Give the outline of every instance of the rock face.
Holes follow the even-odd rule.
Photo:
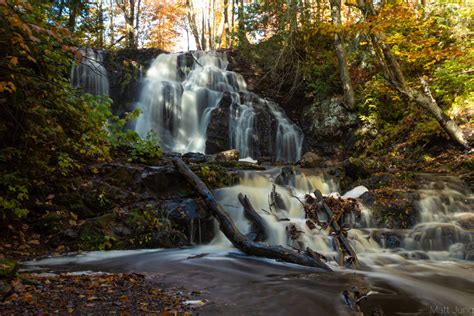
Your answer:
[[[212,111],[209,124],[207,130],[206,151],[210,154],[215,154],[226,150],[230,148],[229,135],[229,126],[230,108],[232,104],[232,98],[230,93],[226,92],[223,96],[218,105],[216,109]]]
[[[249,138],[250,156],[260,160],[269,160],[276,161],[276,139],[278,123],[271,111],[270,107],[266,100],[260,98],[254,94],[245,92],[247,93],[241,93],[240,98],[246,104],[251,104],[255,112],[253,131]],[[235,111],[236,107],[230,93],[224,93],[223,97],[218,105],[211,114],[210,121],[206,133],[207,138],[206,145],[206,152],[209,154],[215,154],[228,149],[232,147],[230,140],[231,136],[229,120],[231,115],[231,111]]]
[[[161,166],[154,167],[116,163],[107,163],[97,167],[97,173],[92,180],[78,190],[75,195],[66,194],[61,198],[65,200],[65,205],[70,205],[82,223],[65,230],[56,229],[64,219],[55,217],[53,212],[39,224],[43,230],[55,233],[49,243],[53,248],[66,243],[69,248],[75,250],[148,248],[175,247],[208,242],[214,237],[214,223],[197,193],[175,169],[164,161]]]
[[[356,114],[347,110],[343,105],[342,97],[333,97],[333,98],[316,103],[306,108],[302,118],[303,131],[305,132],[305,142],[306,148],[312,148],[316,150],[324,156],[334,156],[342,160],[346,156],[346,152],[350,150],[355,141],[355,137],[353,133],[358,124],[358,120]]]
[[[134,110],[135,106],[134,104],[139,97],[142,81],[147,70],[155,57],[164,52],[159,49],[152,48],[150,49],[123,49],[116,52],[109,52],[104,61],[104,65],[107,70],[110,85],[109,96],[113,100],[112,107],[113,114],[120,116],[126,112],[130,112]]]

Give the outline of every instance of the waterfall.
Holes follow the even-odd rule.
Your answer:
[[[303,140],[303,132],[297,125],[290,121],[283,111],[273,102],[269,101],[268,104],[271,112],[277,120],[276,135],[276,161],[281,161],[296,162],[301,159],[301,155]]]
[[[80,51],[82,55],[81,62],[77,65],[73,65],[71,72],[71,86],[83,93],[89,93],[98,96],[109,96],[109,84],[107,72],[104,66],[104,52],[99,50],[95,50],[91,48],[82,48]]]
[[[262,146],[277,148],[274,154],[276,161],[295,162],[300,159],[303,134],[300,129],[296,126],[274,102],[265,100],[248,91],[246,83],[240,74],[227,70],[228,62],[225,53],[217,52],[202,52],[198,51],[191,54],[161,54],[153,62],[146,75],[145,80],[137,106],[142,112],[137,121],[135,129],[144,138],[151,131],[156,132],[163,148],[168,151],[183,152],[206,152],[206,133],[212,112],[218,107],[225,93],[229,94],[232,100],[229,111],[228,120],[228,130],[221,132],[228,134],[228,141],[230,148],[238,149],[243,157],[258,157]],[[259,142],[257,108],[267,107],[266,111],[270,113],[276,122],[274,143]]]

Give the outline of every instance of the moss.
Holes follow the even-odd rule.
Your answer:
[[[0,278],[3,279],[10,279],[14,277],[18,268],[18,263],[14,260],[6,258],[2,258],[4,259],[0,259]]]

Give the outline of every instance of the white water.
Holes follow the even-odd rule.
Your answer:
[[[224,93],[229,93],[232,99],[229,117],[229,131],[225,131],[229,136],[230,147],[240,150],[241,157],[248,157],[257,158],[261,151],[260,147],[265,146],[271,149],[272,144],[265,144],[258,140],[257,127],[256,107],[265,104],[276,122],[274,140],[276,149],[275,154],[276,161],[295,162],[300,159],[303,139],[303,134],[298,126],[292,123],[280,108],[272,102],[263,99],[247,91],[246,83],[241,75],[227,70],[228,62],[225,54],[217,52],[195,52],[192,56],[194,62],[191,70],[182,66],[178,61],[182,54],[162,54],[155,59],[147,73],[138,105],[142,112],[136,123],[136,131],[144,138],[151,131],[156,132],[162,145],[166,150],[183,153],[188,152],[206,152],[206,132],[212,111],[217,107]]]
[[[273,102],[267,102],[268,105],[271,112],[277,120],[276,150],[276,161],[282,161],[295,162],[300,161],[303,142],[303,133],[301,129],[288,119],[288,118],[280,108]]]
[[[464,259],[464,251],[468,243],[474,240],[472,232],[461,227],[458,223],[459,219],[473,216],[472,208],[474,200],[472,193],[453,187],[453,180],[451,179],[442,185],[433,179],[426,179],[427,184],[420,190],[421,195],[418,207],[420,218],[417,225],[413,229],[403,230],[390,230],[376,226],[368,208],[362,205],[362,214],[360,219],[349,217],[344,220],[354,227],[349,232],[348,238],[362,262],[369,266],[378,265],[384,262],[400,262],[411,259],[453,260]],[[264,220],[269,237],[267,243],[304,249],[309,247],[330,258],[336,256],[331,238],[325,230],[311,230],[307,227],[302,205],[294,196],[303,201],[303,195],[318,189],[325,195],[337,195],[337,188],[331,180],[322,175],[312,175],[296,174],[290,182],[289,186],[276,186],[276,191],[281,197],[284,207],[278,210],[277,217],[269,213],[269,198],[277,171],[244,173],[239,185],[216,190],[216,198],[232,216],[242,233],[248,233],[250,228],[249,223],[243,216],[243,209],[237,198],[238,192],[246,195]],[[286,231],[289,225],[296,225],[297,229],[303,232],[297,240],[290,240]],[[341,196],[344,198],[357,197],[368,191],[365,187],[359,186]],[[231,245],[221,233],[214,242],[220,245]],[[399,241],[399,246],[388,246],[388,239]],[[279,221],[276,217],[289,219],[289,221]],[[436,183],[439,189],[432,189]]]
[[[350,311],[340,298],[343,290],[349,290],[354,286],[360,286],[363,292],[369,291],[373,294],[361,303],[365,315],[371,315],[371,307],[379,305],[387,315],[422,315],[441,314],[471,315],[474,310],[474,264],[454,255],[450,249],[457,243],[444,245],[443,251],[428,249],[414,243],[407,242],[415,232],[424,230],[424,225],[431,223],[421,221],[414,229],[401,232],[392,231],[402,237],[402,247],[398,249],[387,249],[368,236],[375,232],[387,233],[386,229],[375,227],[369,210],[365,209],[364,228],[350,230],[349,238],[362,264],[362,270],[348,270],[337,266],[330,236],[324,231],[309,231],[306,226],[301,205],[292,195],[300,196],[317,189],[327,196],[337,190],[337,185],[323,174],[304,175],[299,173],[290,180],[291,185],[275,187],[285,205],[279,208],[278,217],[287,217],[290,221],[277,221],[275,217],[260,210],[269,210],[268,197],[279,170],[274,169],[269,171],[244,173],[238,185],[215,191],[216,198],[232,217],[241,231],[245,233],[249,231],[249,224],[243,215],[242,208],[236,197],[240,191],[248,196],[254,207],[265,221],[270,243],[297,248],[308,246],[326,256],[337,273],[318,272],[313,269],[262,258],[249,257],[242,254],[220,233],[210,245],[181,249],[135,252],[93,252],[78,256],[48,259],[29,263],[28,268],[51,266],[68,271],[128,271],[141,273],[150,272],[160,273],[160,281],[164,280],[172,286],[184,286],[189,290],[204,290],[203,295],[214,302],[202,309],[203,314],[220,315],[224,314],[325,315],[349,315]],[[472,194],[460,188],[455,188],[451,179],[440,187],[439,180],[429,179],[420,191],[419,211],[421,218],[430,210],[446,210],[447,204],[462,205],[461,209],[448,207],[452,223],[432,222],[441,225],[449,224],[456,225],[457,214],[466,213],[472,214]],[[291,223],[295,224],[304,232],[299,240],[288,240],[285,227]],[[357,187],[344,195],[356,197],[365,191],[363,187]],[[449,192],[447,201],[440,193],[449,189],[458,192]],[[458,196],[450,201],[449,196]]]
[[[71,70],[71,86],[83,93],[89,93],[98,96],[109,96],[109,84],[107,72],[103,64],[104,62],[104,53],[101,51],[88,48],[80,49],[82,56],[81,62],[77,65],[74,65]]]

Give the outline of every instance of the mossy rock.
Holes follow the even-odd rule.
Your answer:
[[[4,258],[5,259],[0,259],[0,279],[10,279],[14,277],[18,269],[18,264],[15,260]]]

